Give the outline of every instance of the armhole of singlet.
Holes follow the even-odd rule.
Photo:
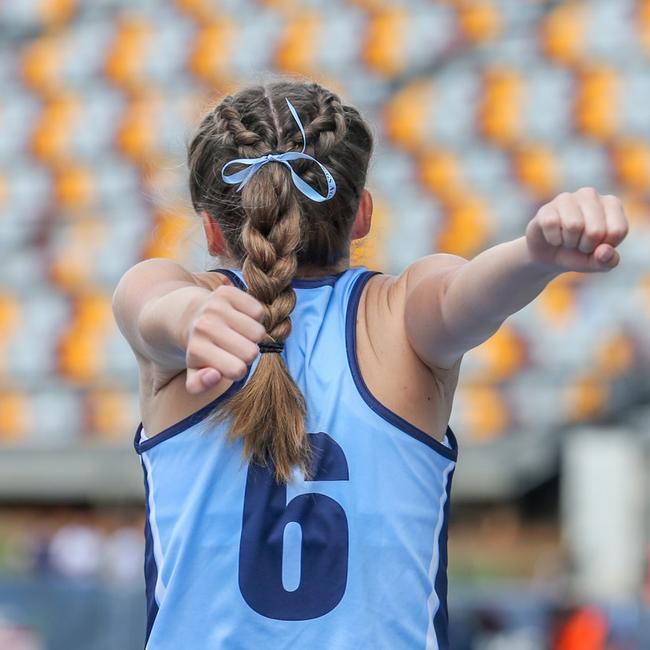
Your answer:
[[[202,421],[221,403],[238,391],[246,383],[251,371],[251,366],[249,366],[246,375],[242,378],[234,382],[221,394],[204,406],[156,434],[142,437],[143,427],[142,423],[139,424],[136,430],[134,441],[134,448],[138,454],[148,450],[160,443],[173,437],[183,432]]]
[[[380,272],[377,271],[364,271],[354,281],[346,309],[345,330],[345,338],[348,363],[356,387],[364,402],[376,413],[385,420],[408,435],[423,443],[446,458],[453,461],[457,461],[458,448],[457,441],[450,427],[447,427],[446,434],[449,446],[435,439],[427,433],[409,422],[382,404],[369,390],[362,376],[358,361],[356,327],[358,310],[363,289],[370,278]]]

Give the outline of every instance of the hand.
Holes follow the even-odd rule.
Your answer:
[[[607,271],[617,266],[620,259],[619,253],[615,249],[624,239],[628,231],[628,224],[620,200],[612,195],[601,196],[592,188],[583,188],[573,193],[562,193],[550,202],[541,207],[526,229],[526,236],[529,252],[535,261],[549,266],[558,271],[569,271],[590,272]]]
[[[201,304],[191,321],[187,337],[186,356],[186,389],[189,393],[198,394],[212,388],[224,377],[234,381],[244,377],[248,368],[259,352],[257,343],[263,340],[266,334],[265,328],[262,324],[265,314],[264,306],[252,296],[238,288],[227,285],[222,285],[210,293],[208,297]]]

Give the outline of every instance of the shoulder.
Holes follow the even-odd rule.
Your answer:
[[[435,337],[435,325],[440,319],[438,312],[447,281],[455,271],[467,262],[463,257],[447,254],[432,254],[415,261],[398,275],[379,274],[370,278],[361,298],[360,309],[364,317],[367,336],[372,346],[378,349],[385,348],[388,341],[399,341],[402,355],[414,357],[438,377],[446,382],[451,377],[452,383],[457,373],[459,364],[454,364],[452,368],[444,368],[431,364],[427,357],[417,345],[412,334],[414,324],[424,323],[424,329],[429,337]]]
[[[408,297],[415,287],[423,280],[427,279],[434,283],[438,282],[442,283],[449,274],[467,262],[467,260],[459,256],[448,254],[434,254],[418,259],[397,275],[381,274],[374,276],[368,281],[366,290],[367,298],[373,301],[379,308],[384,310],[390,315],[396,314],[403,316]]]
[[[113,295],[113,304],[118,310],[125,303],[129,303],[133,299],[165,293],[173,286],[195,285],[203,288],[214,289],[223,284],[231,283],[226,276],[219,273],[206,271],[202,272],[191,272],[176,261],[164,258],[151,258],[139,262],[130,268],[123,274],[115,288]]]

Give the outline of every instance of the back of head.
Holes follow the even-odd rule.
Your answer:
[[[246,88],[224,99],[204,117],[189,147],[190,188],[194,209],[206,212],[220,224],[233,263],[242,269],[249,292],[266,306],[265,325],[269,341],[283,343],[291,332],[291,313],[297,300],[291,282],[299,268],[319,269],[324,274],[349,257],[350,235],[365,182],[373,141],[369,128],[355,108],[342,104],[338,96],[316,83],[282,82]],[[254,373],[243,388],[233,395],[214,418],[218,421],[231,417],[230,438],[243,437],[245,453],[260,463],[273,463],[277,480],[287,482],[295,465],[308,472],[309,446],[304,427],[305,401],[279,354],[263,354]],[[303,149],[328,169],[337,186],[331,199],[317,203],[299,191],[292,179],[290,168],[283,164],[267,164],[259,168],[239,191],[222,178],[222,168],[231,161]],[[320,194],[327,194],[327,180],[317,165],[303,158],[290,162],[295,173]],[[304,126],[305,140],[289,108],[286,99],[291,102]]]

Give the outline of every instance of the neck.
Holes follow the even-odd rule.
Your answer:
[[[294,277],[298,278],[315,278],[323,276],[334,275],[341,273],[351,267],[349,258],[339,260],[340,261],[333,265],[315,267],[313,266],[299,266]]]

